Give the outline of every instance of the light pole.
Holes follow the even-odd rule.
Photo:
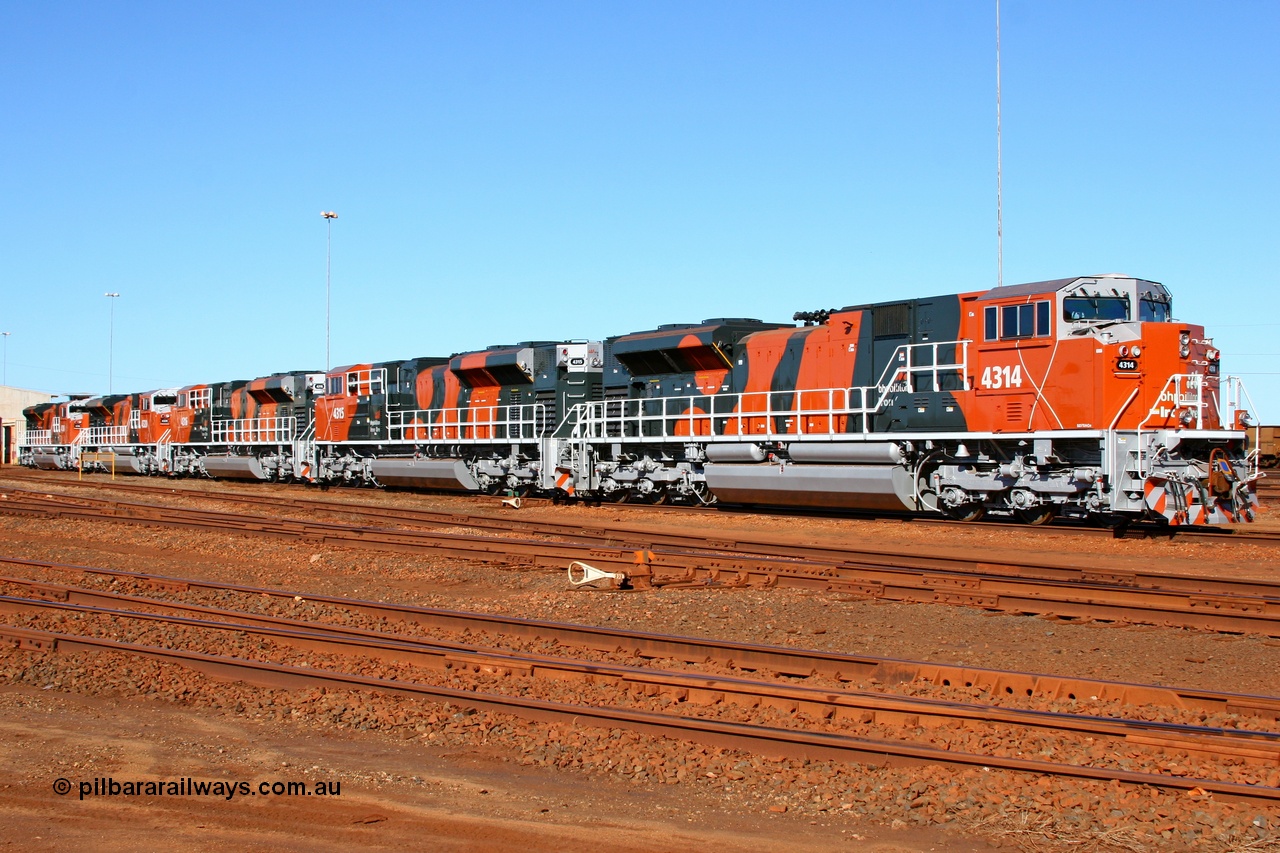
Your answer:
[[[6,331],[4,332],[0,332],[4,339],[3,358],[3,378],[0,382],[0,385],[4,385],[7,386],[7,346],[8,338],[11,334],[11,332]]]
[[[1002,243],[1003,239],[1002,216],[1002,164],[1001,141],[1001,76],[1000,53],[1000,1],[996,0],[995,8],[996,18],[996,106],[997,132],[996,136],[997,150],[997,272],[997,287],[1003,287],[1003,260]]]
[[[331,282],[331,231],[332,221],[338,217],[335,211],[322,211],[321,215],[326,220],[327,228],[326,271],[326,373],[331,366],[330,353],[330,304]]]
[[[109,348],[109,385],[108,392],[110,395],[113,391],[113,341],[114,319],[114,302],[121,294],[117,292],[107,292],[103,295],[110,299]]]

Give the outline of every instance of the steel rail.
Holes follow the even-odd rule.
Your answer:
[[[798,515],[843,519],[892,521],[898,524],[960,526],[970,530],[1024,530],[1038,535],[1047,534],[1076,535],[1083,537],[1117,539],[1165,539],[1194,537],[1214,539],[1218,542],[1248,544],[1280,542],[1280,534],[1238,526],[1229,528],[1158,524],[1141,522],[1105,528],[1061,522],[1049,525],[1015,525],[993,521],[961,521],[938,515],[854,510],[825,510],[811,507],[705,506],[657,506],[644,503],[611,503],[610,508],[643,515],[647,512],[722,512],[728,514],[794,517]],[[264,496],[239,492],[206,492],[201,490],[134,483],[96,482],[67,484],[77,487],[173,496],[199,497],[208,500],[303,508],[312,507],[322,511],[327,507],[344,514],[373,516],[382,519],[415,520],[430,524],[432,515],[438,517],[440,524],[454,524],[450,517],[476,517],[445,511],[422,510],[408,507],[391,507],[323,500],[319,498]],[[540,505],[553,502],[543,498],[522,498],[525,502]],[[515,528],[519,521],[503,519]]]
[[[375,506],[306,499],[275,500],[248,495],[246,502],[296,508],[414,522],[432,526],[463,527],[496,532],[527,532],[635,550],[651,550],[662,547],[689,549],[699,552],[721,552],[744,556],[768,556],[835,565],[901,569],[918,569],[1002,575],[1067,582],[1186,592],[1199,595],[1225,595],[1280,598],[1280,583],[1167,573],[1104,569],[1066,564],[1018,563],[888,549],[789,543],[746,536],[691,534],[639,527],[522,520],[507,517],[412,509],[387,509]],[[61,495],[64,499],[154,511],[164,509],[158,505]],[[263,520],[261,516],[227,512],[223,517],[251,524]],[[22,495],[39,500],[56,500],[52,495],[18,491]],[[353,529],[404,532],[393,528],[359,528]],[[194,493],[214,501],[224,497]],[[159,493],[157,487],[136,487]]]
[[[1280,584],[1144,574],[1143,584],[1168,580],[1172,585],[1190,587],[1187,591],[1113,582],[1131,580],[1127,573],[1097,572],[1089,578],[1082,569],[1069,569],[1086,580],[1068,581],[1024,576],[1015,570],[1025,567],[1030,575],[1059,569],[951,560],[940,557],[908,557],[916,567],[887,566],[883,563],[848,561],[837,564],[772,556],[738,557],[700,550],[684,551],[611,549],[583,543],[515,539],[368,527],[90,499],[8,495],[0,504],[0,512],[93,520],[103,519],[314,540],[327,544],[382,550],[426,551],[451,557],[525,565],[562,567],[573,561],[585,561],[625,572],[635,587],[664,586],[789,587],[844,592],[874,599],[969,606],[1004,612],[1050,614],[1057,616],[1280,636]],[[976,571],[957,567],[965,563],[978,566]]]
[[[713,662],[745,671],[765,671],[795,678],[822,676],[841,681],[867,681],[885,684],[914,683],[974,688],[996,695],[1075,700],[1084,697],[1133,705],[1159,705],[1174,708],[1244,714],[1280,720],[1280,698],[996,670],[680,636],[524,619],[513,617],[353,599],[284,590],[5,557],[0,557],[1,563],[137,582],[164,593],[199,591],[273,598],[289,604],[301,601],[357,612],[374,618],[407,622],[427,629],[491,633],[531,641],[550,640],[565,646],[579,646],[609,653],[620,652],[648,659],[675,659],[694,664]],[[13,578],[0,579],[26,586],[36,595],[56,601],[93,603],[110,594],[81,588]],[[140,596],[141,601],[164,607],[164,601]],[[204,605],[181,605],[199,613]]]
[[[1034,535],[1064,535],[1071,536],[1143,539],[1205,538],[1221,543],[1244,544],[1280,543],[1280,532],[1262,531],[1244,527],[1222,528],[1218,527],[1180,526],[1138,521],[1113,527],[1091,527],[1069,521],[1035,526],[1017,525],[1010,522],[965,522],[931,514],[790,507],[770,507],[719,505],[714,507],[635,504],[608,504],[612,507],[630,512],[704,512],[745,513],[775,516],[811,516],[820,518],[878,520],[928,525],[959,526],[971,529],[1034,531]],[[280,498],[229,492],[210,493],[195,489],[116,482],[84,482],[66,486],[126,491],[144,494],[183,495],[218,500],[273,505],[285,504],[301,507],[309,504],[359,507],[352,514],[398,515],[402,513],[429,512],[402,508],[396,509],[356,504],[342,504],[307,498]],[[13,479],[45,480],[34,472],[23,471]],[[527,504],[552,504],[550,499],[523,498]],[[1280,490],[1280,484],[1273,486],[1273,490]],[[467,494],[471,498],[483,497]]]
[[[655,735],[785,757],[863,762],[881,766],[898,766],[942,764],[972,767],[977,766],[1101,781],[1112,781],[1186,791],[1198,789],[1218,796],[1254,802],[1280,803],[1280,788],[1217,780],[1175,776],[951,751],[929,746],[696,717],[683,717],[642,710],[575,705],[350,674],[321,668],[304,668],[48,631],[6,628],[7,639],[19,648],[49,652],[117,652],[185,666],[218,679],[243,682],[260,687],[289,689],[322,685],[370,690],[446,702],[537,720],[629,729]]]

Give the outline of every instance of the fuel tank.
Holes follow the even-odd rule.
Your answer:
[[[460,459],[415,459],[382,458],[371,461],[370,471],[379,483],[390,486],[407,486],[432,489],[477,491],[481,488],[468,469],[466,463]]]
[[[729,503],[765,504],[894,511],[915,511],[911,473],[901,466],[889,465],[728,464],[708,463],[704,468],[707,486],[721,501]]]
[[[251,479],[266,480],[267,476],[260,462],[256,457],[248,456],[208,456],[203,458],[203,466],[206,473],[214,477],[228,479]]]

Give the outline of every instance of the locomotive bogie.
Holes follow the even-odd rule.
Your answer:
[[[74,470],[75,462],[69,447],[29,447],[20,454],[20,464],[25,466],[43,470]]]

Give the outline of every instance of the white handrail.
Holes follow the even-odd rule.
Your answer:
[[[551,433],[555,426],[547,419],[546,405],[542,403],[527,403],[466,408],[446,408],[426,410],[396,410],[387,412],[387,430],[389,442],[417,443],[422,442],[484,442],[496,440],[534,440]]]
[[[27,430],[21,446],[49,446],[54,444],[52,430]]]
[[[211,441],[216,444],[278,444],[292,441],[296,430],[296,417],[268,417],[264,418],[213,420],[211,434]]]
[[[99,427],[91,427],[82,431],[76,439],[75,444],[90,446],[129,444],[129,429],[125,426],[101,426]]]
[[[576,405],[570,417],[576,416],[572,437],[590,440],[640,441],[740,437],[768,440],[806,435],[849,435],[850,418],[861,418],[860,432],[872,433],[871,417],[883,411],[898,393],[914,393],[924,377],[929,377],[929,389],[939,390],[940,373],[959,373],[961,386],[953,390],[970,390],[967,368],[967,340],[898,346],[875,385],[835,388],[608,400]],[[958,347],[959,359],[939,364],[941,347]],[[928,364],[915,364],[917,353],[929,352]]]

